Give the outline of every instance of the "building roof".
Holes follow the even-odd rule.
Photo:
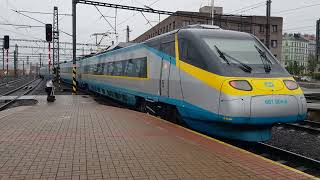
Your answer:
[[[283,36],[284,41],[285,40],[298,41],[304,42],[308,42],[310,41],[306,39],[300,34],[289,34],[285,33]]]

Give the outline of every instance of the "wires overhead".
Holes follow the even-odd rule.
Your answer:
[[[111,24],[102,13],[98,8],[97,6],[94,6],[100,14],[109,25],[114,31],[116,31],[115,26],[114,28]]]
[[[12,11],[13,11],[28,18],[33,20],[42,24],[47,24],[39,20],[24,14],[16,10],[12,9]],[[64,31],[63,31],[60,29],[59,31],[67,35],[72,37],[72,35]]]
[[[26,13],[36,14],[49,15],[53,15],[53,13],[46,12],[32,11],[20,10],[17,12]],[[59,16],[72,16],[72,14],[60,13],[59,12]]]
[[[234,10],[228,13],[231,14],[237,14],[242,13],[247,11],[252,10],[265,5],[265,1],[261,1],[261,2],[247,6],[236,10]]]
[[[292,9],[288,9],[276,12],[273,12],[279,14],[281,13],[285,13],[289,12],[303,9],[317,6],[320,6],[320,3],[315,4],[307,5],[306,5],[298,7]]]

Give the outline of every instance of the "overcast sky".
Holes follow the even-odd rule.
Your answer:
[[[315,21],[320,18],[320,4],[319,0],[273,0],[272,5],[272,16],[280,16],[284,18],[284,32],[293,32],[310,33],[315,34]],[[38,22],[27,18],[12,11],[12,9],[19,10],[49,12],[53,12],[53,6],[59,6],[59,13],[66,13],[71,14],[71,4],[72,0],[0,0],[0,23],[8,23],[34,25],[43,25]],[[95,7],[81,4],[77,4],[77,9],[78,13],[77,28],[78,42],[87,43],[95,43],[95,38],[91,36],[94,33],[100,33],[108,31],[112,32],[112,27],[103,19]],[[180,10],[189,11],[198,11],[200,7],[209,4],[210,0],[98,0],[104,2],[143,7],[143,5],[149,5],[155,9],[174,11]],[[123,10],[118,10],[117,19],[117,30],[119,34],[119,41],[125,41],[125,29],[128,24],[132,30],[131,35],[131,39],[135,38],[151,27],[144,18],[141,13]],[[258,4],[247,11],[238,13],[249,15],[265,15],[265,1],[249,0],[215,0],[215,5],[224,7],[224,13],[232,13],[236,10],[252,5]],[[0,25],[0,37],[7,34],[14,38],[35,39],[45,39],[44,32],[44,28],[17,28],[10,26],[6,26]],[[71,16],[60,16],[60,30],[70,33],[72,32],[71,20]],[[109,16],[108,20],[114,27],[115,21],[115,9],[99,7],[100,10],[104,15]],[[30,16],[46,23],[52,23],[52,15],[26,14]],[[154,26],[158,21],[158,15],[154,15],[146,13],[144,14]],[[61,41],[66,41],[71,42],[71,37],[61,33]],[[281,12],[287,10],[317,4],[317,6],[291,11]],[[110,44],[114,37],[104,39],[103,44]],[[168,17],[164,15],[160,17],[163,19]]]

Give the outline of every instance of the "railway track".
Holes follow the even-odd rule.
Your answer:
[[[304,172],[311,175],[318,177],[320,177],[320,161],[292,152],[264,143],[261,142],[257,143],[230,143],[236,146],[256,154],[272,160],[282,164],[293,168]]]
[[[0,96],[4,96],[10,94],[12,90],[13,91],[22,86],[34,80],[34,78],[29,77],[25,78],[17,80],[14,81],[9,84],[8,84],[1,86],[0,87]]]
[[[279,125],[287,128],[291,128],[302,131],[305,131],[312,134],[320,134],[320,123],[318,122],[317,122],[306,120],[303,121],[298,123],[289,123],[281,124]]]
[[[21,97],[28,94],[29,93],[35,89],[42,81],[41,79],[36,79],[29,82],[15,89],[5,93],[5,94],[0,96],[0,97],[5,96],[12,95],[14,98],[4,102],[0,103],[0,111],[1,111],[8,108],[9,106],[15,102]]]
[[[22,78],[14,79],[7,82],[4,82],[0,83],[0,87],[12,84],[19,82],[25,79],[23,76]]]

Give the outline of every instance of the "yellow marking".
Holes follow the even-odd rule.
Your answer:
[[[173,123],[162,119],[158,117],[153,116],[149,114],[146,114],[149,116],[159,120],[165,123],[167,123],[173,125],[178,128],[180,128],[187,131],[200,136],[207,139],[223,145],[231,148],[241,152],[258,158],[268,162],[277,166],[283,167],[284,168],[288,170],[305,176],[312,179],[319,180],[320,180],[320,178],[318,178],[309,174],[303,172],[298,170],[282,164],[266,158],[262,156],[258,155],[243,149],[237,147],[232,145],[216,139],[200,133],[186,128]]]
[[[179,48],[178,37],[178,33],[176,33],[175,36],[175,47],[176,61],[176,66],[179,67],[180,67],[180,59]]]
[[[91,77],[106,78],[115,78],[122,79],[137,80],[141,80],[139,81],[144,80],[150,80],[150,79],[149,77],[145,78],[140,77],[136,77],[120,76],[104,75],[98,75],[86,74],[82,74],[83,77],[87,77],[85,76],[90,77],[91,75]]]
[[[299,88],[296,90],[290,90],[285,87],[283,80],[291,80],[296,81],[292,77],[286,78],[288,77],[278,78],[262,78],[240,77],[227,77],[218,75],[204,70],[187,63],[179,58],[179,43],[178,36],[176,33],[175,37],[175,41],[176,63],[178,68],[179,68],[188,74],[199,80],[210,87],[222,92],[222,93],[235,96],[246,95],[250,96],[257,95],[281,94],[292,94],[296,95],[303,94],[302,90]],[[244,91],[238,90],[230,86],[229,82],[233,80],[247,80],[251,85],[254,89],[251,91]],[[265,82],[269,82],[271,81],[276,83],[274,88],[262,88],[262,84],[264,85]]]

